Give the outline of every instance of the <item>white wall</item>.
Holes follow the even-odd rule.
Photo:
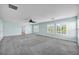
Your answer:
[[[21,35],[21,32],[22,28],[20,24],[14,22],[8,21],[4,21],[3,24],[3,35],[6,36],[12,36],[17,35]]]

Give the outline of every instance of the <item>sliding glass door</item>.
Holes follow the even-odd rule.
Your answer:
[[[1,19],[0,22],[0,41],[3,37],[3,27]]]
[[[77,32],[76,30],[77,34],[76,32],[77,36],[77,42],[79,46],[79,17],[77,17],[77,25],[76,23],[77,27]]]
[[[33,24],[33,33],[40,34],[40,35],[49,36],[49,37],[57,38],[57,39],[62,39],[62,40],[73,41],[73,42],[77,42],[77,36],[76,33],[78,33],[76,32],[77,30],[76,30],[76,27],[77,25],[76,25],[76,20],[78,19],[76,17],[70,17],[70,18],[60,19],[55,21],[51,21],[51,22],[49,21],[49,22],[42,22],[43,23]],[[79,21],[78,22],[79,22]],[[79,24],[79,23],[78,23]]]

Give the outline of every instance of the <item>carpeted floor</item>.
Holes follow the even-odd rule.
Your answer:
[[[39,35],[31,34],[27,35],[21,36],[16,36],[4,37],[2,41],[0,43],[0,54],[3,55],[75,55],[79,54],[79,49],[76,43],[62,40],[60,39],[51,38]]]

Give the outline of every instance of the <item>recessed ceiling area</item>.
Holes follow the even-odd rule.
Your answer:
[[[8,4],[2,4],[3,5],[0,5],[1,8],[0,17],[4,20],[14,21],[19,22],[24,22],[24,20],[27,20],[28,22],[28,18],[30,18],[37,22],[51,21],[62,18],[71,17],[76,16],[78,12],[78,5],[74,4],[75,5],[71,4],[66,4],[68,5],[64,4],[13,4],[19,8],[16,10],[14,10],[8,7]]]

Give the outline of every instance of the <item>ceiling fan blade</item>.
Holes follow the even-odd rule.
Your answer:
[[[33,23],[37,23],[31,19],[30,18],[29,22]]]

